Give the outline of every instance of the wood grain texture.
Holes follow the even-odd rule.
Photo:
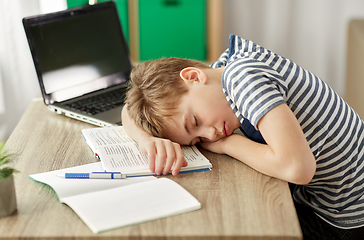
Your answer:
[[[55,193],[51,187],[31,180],[28,176],[32,174],[54,170],[95,162],[92,152],[82,138],[81,129],[95,126],[49,112],[41,101],[33,101],[5,145],[6,150],[19,153],[19,157],[14,166],[22,172],[14,176],[17,197],[18,209],[15,214],[5,218],[0,218],[0,239],[87,239],[91,238],[104,239],[302,239],[299,225],[290,193],[287,183],[261,174],[242,163],[225,155],[220,155],[201,149],[202,153],[212,162],[213,170],[206,172],[181,174],[176,177],[167,176],[181,185],[200,201],[203,206],[200,210],[158,220],[105,232],[100,234],[93,234],[77,215],[66,205],[59,202]]]

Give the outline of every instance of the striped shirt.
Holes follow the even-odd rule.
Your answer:
[[[222,78],[222,86],[227,100],[241,123],[246,119],[256,128],[258,122],[269,110],[282,103],[286,103],[295,115],[303,131],[309,145],[316,160],[317,169],[310,184],[297,186],[293,194],[294,199],[298,202],[310,206],[316,214],[334,226],[347,229],[364,226],[364,147],[364,125],[363,121],[344,100],[319,78],[291,61],[268,50],[248,40],[243,39],[237,36],[231,35],[229,41],[229,47],[212,66],[214,68],[226,66]]]

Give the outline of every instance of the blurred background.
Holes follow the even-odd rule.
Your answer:
[[[360,0],[116,0],[121,23],[130,48],[130,53],[134,63],[163,56],[172,56],[193,58],[211,63],[227,48],[229,34],[236,34],[242,37],[253,41],[295,62],[320,77],[344,98],[348,95],[346,91],[346,84],[348,64],[348,34],[349,24],[355,19],[364,19],[364,1]],[[27,107],[33,99],[41,97],[36,74],[22,24],[23,17],[63,10],[67,8],[87,4],[90,0],[0,0],[0,141],[6,140],[13,130]],[[355,63],[360,66],[362,61],[360,56]]]

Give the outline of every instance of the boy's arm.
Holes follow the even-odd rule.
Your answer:
[[[297,120],[289,108],[286,104],[280,104],[268,112],[265,116],[261,118],[257,125],[267,144],[260,144],[253,141],[240,135],[236,134],[224,138],[216,142],[210,143],[201,143],[203,147],[215,152],[227,154],[245,163],[258,171],[270,176],[275,177],[290,182],[298,184],[308,184],[312,179],[316,169],[316,161],[307,142],[302,130]]]
[[[150,171],[158,175],[163,174],[165,175],[169,173],[173,165],[172,175],[177,175],[179,172],[182,166],[187,166],[187,162],[184,160],[184,156],[181,148],[179,144],[169,141],[171,140],[154,137],[149,134],[142,129],[135,125],[135,124],[130,118],[129,113],[128,115],[126,104],[122,110],[121,117],[125,132],[137,142],[138,142],[140,150],[144,153],[148,155],[148,159]]]

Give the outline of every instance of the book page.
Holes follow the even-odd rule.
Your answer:
[[[101,158],[101,161],[106,171],[119,171],[125,174],[132,174],[139,173],[142,175],[146,174],[150,174],[147,155],[141,152],[137,146],[132,144],[122,145],[117,144],[110,146],[103,146],[98,149],[98,153]]]
[[[100,158],[106,171],[121,171],[122,173],[134,175],[151,175],[148,162],[147,155],[141,152],[137,146],[129,145],[121,146],[123,145],[116,145],[112,146],[106,146],[99,149],[99,156],[108,156],[105,158]],[[182,167],[180,172],[196,170],[199,169],[211,168],[211,164],[198,149],[194,146],[182,146],[182,149],[185,159],[188,163],[188,167]]]
[[[124,144],[136,145],[137,147],[137,144],[133,139],[129,137],[123,129],[123,127],[107,127],[103,128],[97,128],[83,129],[82,132],[85,139],[87,143],[95,153],[98,148],[99,148],[103,146],[111,146],[117,144],[121,144],[126,145]]]
[[[65,197],[73,196],[86,193],[115,188],[132,184],[138,183],[143,181],[147,181],[157,179],[151,176],[147,177],[143,177],[122,179],[112,179],[114,180],[106,179],[67,179],[56,175],[61,175],[65,173],[79,173],[100,172],[104,171],[102,166],[100,162],[95,163],[87,164],[74,167],[47,172],[30,175],[29,177],[36,181],[46,184],[53,188],[57,195],[60,202],[62,202]]]
[[[128,186],[90,193],[72,197],[65,198],[64,202],[75,211],[90,229],[95,233],[126,226],[162,218],[200,209],[202,204],[181,186],[172,180],[165,178],[161,178],[156,180],[139,183]]]
[[[98,154],[106,171],[119,171],[126,174],[133,175],[152,175],[149,169],[149,167],[147,155],[140,151],[137,143],[125,133],[123,126],[113,126],[115,127],[97,128],[86,129],[82,130],[84,137],[94,152]],[[185,158],[189,166],[181,168],[181,172],[202,169],[208,169],[212,167],[207,158],[198,150],[196,146],[182,146],[182,150]]]

